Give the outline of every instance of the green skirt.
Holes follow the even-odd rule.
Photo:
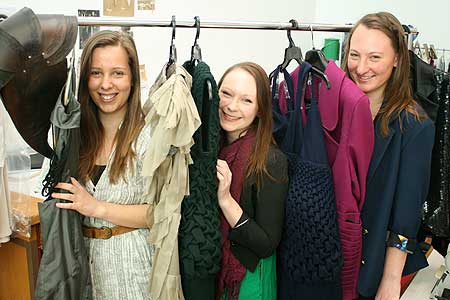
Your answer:
[[[277,289],[276,280],[276,254],[264,259],[261,259],[256,268],[254,272],[247,271],[241,284],[239,292],[238,300],[276,300]],[[222,299],[227,299],[226,294],[222,295]]]

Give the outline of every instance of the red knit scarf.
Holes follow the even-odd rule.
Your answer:
[[[219,158],[226,161],[232,173],[232,180],[230,188],[231,196],[239,203],[249,159],[254,147],[256,132],[254,129],[250,129],[246,134],[232,143],[221,148],[219,154]],[[230,247],[230,241],[228,235],[230,227],[222,212],[221,215],[222,250],[221,269],[218,278],[218,291],[217,298],[220,299],[225,289],[229,300],[233,300],[238,299],[240,285],[246,273],[246,269],[236,258],[232,253]]]

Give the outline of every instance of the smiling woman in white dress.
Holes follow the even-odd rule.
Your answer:
[[[69,203],[57,203],[58,208],[75,210],[85,216],[83,231],[88,249],[94,299],[147,299],[148,295],[152,249],[147,241],[150,231],[146,219],[147,210],[152,209],[144,194],[145,178],[140,175],[144,153],[148,146],[150,133],[148,127],[144,126],[144,116],[141,108],[140,93],[139,63],[134,42],[129,34],[113,31],[101,31],[92,36],[86,43],[81,58],[79,91],[78,96],[81,106],[81,138],[79,173],[79,181],[73,178],[70,183],[59,183],[57,187],[68,191],[68,194],[58,193],[51,194],[55,198],[69,200]]]

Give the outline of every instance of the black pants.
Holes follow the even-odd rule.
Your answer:
[[[360,294],[358,300],[374,300],[375,298],[375,296],[370,297],[366,297],[361,295]]]

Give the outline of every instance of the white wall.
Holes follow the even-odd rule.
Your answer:
[[[341,24],[350,23],[354,23],[365,14],[380,11],[387,11],[395,15],[402,23],[415,26],[419,30],[418,41],[421,43],[433,44],[437,48],[450,49],[450,1],[446,0],[434,0],[429,2],[416,0],[398,0],[394,1],[384,0],[348,0],[344,1],[322,0],[317,0],[315,9],[316,21],[323,21],[329,23],[336,23]],[[450,60],[450,52],[446,52],[445,57],[448,63]],[[438,50],[438,56],[443,55]]]
[[[314,22],[315,2],[306,0],[291,1],[287,0],[270,1],[266,0],[226,1],[196,0],[187,1],[179,0],[156,0],[156,8],[154,12],[139,13],[139,17],[147,17],[159,20],[170,20],[173,14],[180,20],[191,20],[194,24],[194,16],[198,15],[202,21],[248,21],[271,22],[288,22],[291,18],[295,18],[301,22]],[[218,80],[225,69],[235,63],[248,60],[258,62],[269,72],[273,69],[283,60],[284,50],[288,44],[285,31],[236,30],[202,29],[200,35],[199,43],[201,47],[204,61],[208,63]],[[141,63],[145,63],[150,84],[154,81],[161,69],[168,59],[171,34],[171,28],[132,28],[138,49]],[[71,15],[77,15],[77,9],[99,9],[102,16],[102,0],[93,1],[85,0],[78,1],[32,0],[1,0],[0,8],[10,6],[18,8],[28,6],[36,13],[59,13]],[[179,28],[176,32],[176,45],[178,56],[178,61],[182,63],[189,58],[195,35],[195,29]],[[298,45],[302,45],[302,39],[310,38],[301,32],[293,32],[292,36]]]
[[[450,11],[450,0],[435,0],[432,5],[425,6],[423,1],[413,0],[399,0],[395,1],[383,0],[348,0],[344,1],[326,0],[240,0],[215,1],[211,0],[156,0],[156,8],[154,12],[138,12],[140,17],[146,17],[161,20],[169,20],[173,14],[180,20],[192,20],[197,15],[204,21],[232,20],[237,21],[286,22],[293,17],[301,22],[331,23],[338,24],[353,23],[366,13],[384,10],[394,13],[403,23],[415,25],[420,31],[419,42],[433,43],[437,48],[450,48],[450,19],[448,15]],[[269,72],[282,61],[285,48],[288,42],[284,31],[211,29],[202,29],[199,41],[205,62],[209,64],[217,80],[228,66],[241,61],[251,60],[260,64]],[[134,35],[138,48],[141,63],[145,63],[149,79],[149,85],[153,82],[168,58],[171,33],[170,28],[133,28]],[[20,8],[27,5],[37,13],[60,13],[70,15],[77,15],[77,9],[99,9],[102,15],[103,0],[80,0],[76,1],[52,0],[1,0],[0,7]],[[179,28],[176,33],[176,43],[179,63],[189,59],[191,47],[195,36],[195,29]],[[311,48],[311,34],[307,32],[293,32],[294,41],[301,46],[304,52]],[[316,47],[322,47],[324,37],[343,37],[340,33],[317,33],[314,37]]]
[[[383,0],[348,0],[344,1],[328,0],[224,0],[220,1],[210,0],[156,0],[156,8],[154,12],[137,11],[135,15],[161,20],[168,20],[175,14],[178,20],[192,20],[197,15],[204,21],[238,21],[287,22],[293,18],[303,23],[313,22],[317,23],[340,24],[353,23],[366,13],[380,11],[388,11],[397,16],[402,23],[415,25],[420,32],[419,42],[433,44],[438,48],[450,49],[450,0],[433,0],[432,6],[418,0],[399,0],[395,1]],[[284,50],[288,43],[285,31],[210,29],[202,29],[199,40],[202,50],[203,58],[210,66],[217,80],[228,66],[238,62],[249,60],[259,63],[269,72],[283,60]],[[132,28],[138,49],[140,61],[145,64],[149,80],[146,88],[152,84],[168,58],[171,33],[170,28]],[[77,15],[77,9],[99,9],[102,16],[103,0],[77,0],[73,1],[57,0],[0,0],[0,12],[8,14],[25,6],[29,7],[39,14],[52,13]],[[179,63],[189,59],[192,44],[195,36],[195,30],[179,28],[176,33],[176,43]],[[305,52],[311,48],[311,32],[292,32],[293,39]],[[344,37],[341,33],[316,33],[314,35],[315,47],[321,48],[325,37]],[[450,60],[450,52],[447,52],[447,59]],[[143,100],[147,100],[145,90]]]
[[[363,1],[359,0],[334,1],[330,0],[318,0],[316,6],[316,20],[325,20],[332,23],[355,23],[359,18],[368,13],[383,11],[387,11],[393,14],[404,24],[411,24],[419,29],[419,41],[433,44],[437,47],[450,49],[450,1],[446,0],[436,0],[428,2],[415,0],[399,0],[395,1],[383,0],[376,1],[372,0],[367,0]]]

